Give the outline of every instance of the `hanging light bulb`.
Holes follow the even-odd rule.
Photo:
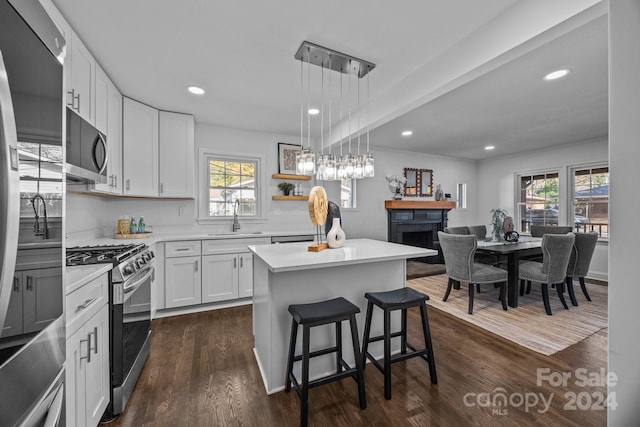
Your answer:
[[[364,168],[364,178],[374,177],[375,173],[375,163],[373,154],[369,152],[370,148],[370,113],[369,109],[370,105],[370,72],[368,64],[367,66],[367,128],[367,132],[366,136],[367,140],[367,151],[363,158]]]

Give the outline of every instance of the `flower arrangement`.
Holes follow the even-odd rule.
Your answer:
[[[499,241],[503,240],[502,233],[503,235],[503,226],[505,219],[507,216],[507,211],[499,208],[495,208],[490,211],[492,215],[491,223],[493,228],[491,233],[492,241]]]
[[[402,176],[394,175],[386,175],[385,178],[389,184],[389,188],[394,195],[394,199],[401,199],[404,195],[404,185],[406,182],[406,177]]]

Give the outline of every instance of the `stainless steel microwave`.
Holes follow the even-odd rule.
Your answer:
[[[103,184],[107,182],[107,172],[108,152],[107,141],[105,136],[93,126],[76,113],[68,108],[66,110],[66,160],[65,169],[68,179]]]

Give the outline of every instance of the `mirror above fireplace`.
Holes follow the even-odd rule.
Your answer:
[[[433,171],[430,169],[404,168],[404,175],[406,179],[404,195],[406,197],[431,197],[433,194],[433,186],[432,179]]]

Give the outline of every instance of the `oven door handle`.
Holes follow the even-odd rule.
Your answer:
[[[154,269],[153,267],[150,267],[141,279],[135,281],[133,284],[124,286],[124,294],[129,293],[135,290],[143,283],[150,278],[153,273]]]

